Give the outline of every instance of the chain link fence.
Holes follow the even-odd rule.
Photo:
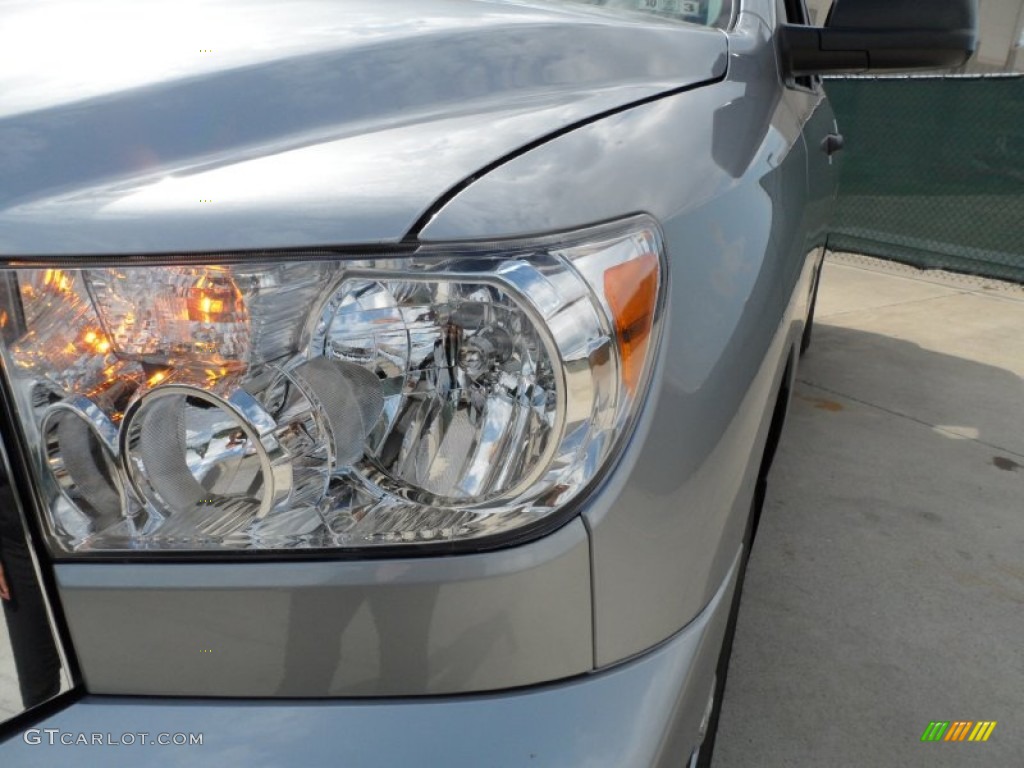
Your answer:
[[[829,242],[830,249],[861,253],[916,265],[1024,282],[1024,74],[1007,75],[874,77],[831,78],[825,85],[846,142],[834,232]]]

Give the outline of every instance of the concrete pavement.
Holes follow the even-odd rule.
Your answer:
[[[870,259],[840,255],[826,262],[818,304],[814,343],[802,362],[787,425],[770,479],[767,502],[747,574],[714,760],[714,768],[979,766],[1024,767],[1024,287],[915,270]],[[988,743],[921,743],[922,734],[931,720],[997,720]]]

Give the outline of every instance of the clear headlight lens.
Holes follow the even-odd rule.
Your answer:
[[[2,272],[7,284],[0,312],[4,360],[34,464],[52,547],[65,553],[143,550],[346,548],[387,545],[471,542],[512,533],[549,519],[604,471],[642,396],[657,329],[655,317],[664,278],[659,231],[648,217],[555,238],[452,247],[426,246],[407,257],[69,269],[17,268]]]

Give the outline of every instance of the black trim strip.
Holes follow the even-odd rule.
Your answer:
[[[17,734],[22,733],[34,725],[43,721],[78,702],[87,694],[79,687],[63,693],[43,703],[8,720],[0,722],[0,745],[12,738]]]
[[[66,672],[70,679],[73,689],[81,686],[82,679],[79,665],[71,639],[68,624],[58,592],[52,558],[41,528],[41,520],[37,506],[26,451],[13,407],[13,400],[5,371],[0,376],[0,436],[10,472],[9,482],[22,516],[22,522],[28,529],[28,543],[38,561],[42,588],[54,620],[52,628],[56,633],[62,655],[67,664]],[[7,468],[0,464],[0,472],[6,472]],[[0,723],[0,735],[4,727]]]
[[[359,245],[330,245],[311,247],[289,247],[285,248],[197,251],[177,251],[73,256],[63,255],[32,255],[0,254],[0,269],[35,268],[47,267],[73,269],[108,267],[115,263],[119,266],[179,266],[192,264],[286,262],[337,260],[341,257],[359,258],[395,256],[402,257],[411,255],[416,249],[415,245],[397,242]]]

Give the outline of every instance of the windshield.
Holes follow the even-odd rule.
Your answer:
[[[573,2],[604,7],[610,9],[621,9],[629,12],[650,14],[665,18],[727,29],[731,20],[733,0],[561,0],[565,2]]]

